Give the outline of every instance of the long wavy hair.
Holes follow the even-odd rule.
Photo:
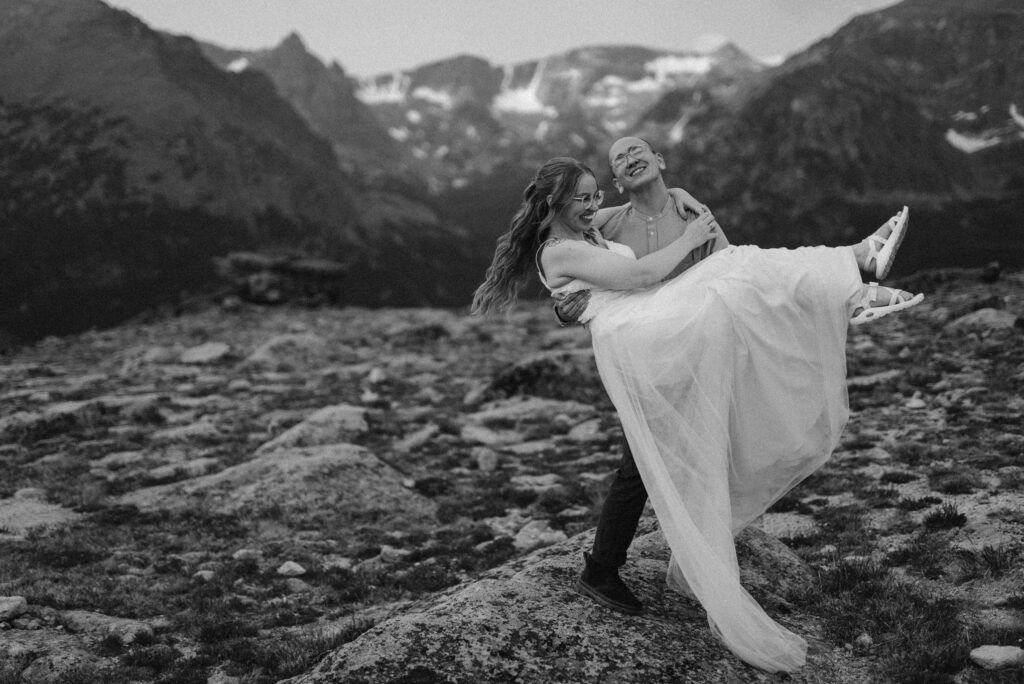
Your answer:
[[[492,263],[486,272],[485,280],[475,291],[470,313],[477,315],[504,311],[517,301],[519,291],[533,270],[537,251],[549,227],[556,217],[571,201],[578,183],[585,174],[597,178],[588,166],[573,158],[557,157],[549,160],[539,170],[523,192],[523,201],[511,220],[509,230],[498,238]]]

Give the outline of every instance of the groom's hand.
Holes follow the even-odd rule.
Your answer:
[[[588,304],[591,294],[589,290],[582,290],[572,293],[564,294],[556,298],[553,308],[560,325],[564,327],[576,323]]]

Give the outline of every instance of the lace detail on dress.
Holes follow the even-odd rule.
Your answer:
[[[535,254],[535,264],[537,268],[539,278],[544,286],[550,291],[551,289],[544,276],[542,267],[540,263],[540,257],[541,253],[545,247],[565,241],[565,239],[560,237],[554,237],[548,239],[541,243]]]

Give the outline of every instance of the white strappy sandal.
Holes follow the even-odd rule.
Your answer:
[[[871,235],[867,238],[869,250],[868,256],[865,263],[870,263],[871,258],[875,258],[875,275],[880,280],[884,279],[888,274],[894,261],[894,257],[905,235],[906,229],[909,223],[909,208],[906,206],[888,221],[892,225],[890,235],[884,238],[877,235]]]
[[[924,295],[919,293],[906,300],[899,299],[903,295],[909,295],[911,293],[891,287],[892,293],[887,304],[875,306],[878,301],[879,287],[878,282],[870,282],[867,291],[857,306],[861,311],[850,320],[852,325],[857,325],[876,320],[892,313],[906,309],[921,303],[924,299]]]

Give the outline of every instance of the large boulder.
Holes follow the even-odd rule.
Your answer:
[[[352,520],[375,521],[381,525],[400,524],[411,519],[432,519],[436,510],[435,503],[402,486],[403,475],[362,447],[349,444],[330,444],[317,446],[285,448],[263,452],[249,460],[216,473],[169,484],[137,490],[122,497],[122,502],[145,509],[158,508],[176,509],[200,506],[218,513],[285,514],[300,516],[315,516],[319,520]]]
[[[631,549],[631,562],[623,569],[623,577],[648,607],[642,616],[628,617],[611,611],[576,593],[573,587],[582,564],[581,553],[592,544],[592,530],[496,569],[473,582],[444,591],[381,623],[325,658],[312,671],[288,680],[289,684],[325,684],[329,682],[682,682],[764,682],[766,674],[739,661],[713,635],[698,603],[666,588],[665,572],[670,553],[655,523],[647,519]],[[781,543],[753,528],[738,537],[745,586],[768,607],[784,578],[789,592],[811,581],[810,570]],[[842,681],[843,652],[815,643],[804,671],[823,681]],[[797,623],[781,618],[811,639],[817,637],[808,620]],[[791,681],[806,681],[799,672]],[[793,572],[782,579],[777,573]]]

